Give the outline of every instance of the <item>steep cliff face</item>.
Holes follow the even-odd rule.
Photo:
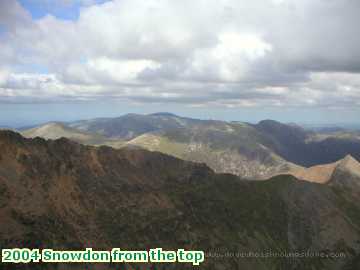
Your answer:
[[[87,247],[106,249],[113,247],[139,250],[157,247],[174,250],[182,248],[222,254],[231,252],[300,251],[344,252],[345,258],[324,258],[288,259],[276,257],[268,258],[208,257],[200,269],[356,269],[359,261],[360,239],[359,197],[338,185],[322,185],[300,181],[290,176],[280,176],[263,182],[243,181],[235,176],[216,174],[205,165],[184,161],[163,154],[136,149],[115,150],[108,147],[95,147],[85,146],[63,139],[53,141],[40,139],[25,139],[16,133],[0,130],[0,247],[38,247],[60,249],[80,249]],[[44,269],[84,269],[83,265],[1,265],[6,269]],[[156,269],[192,269],[190,265],[158,265]],[[108,269],[116,266],[98,265],[92,267]],[[149,269],[150,265],[140,267]]]

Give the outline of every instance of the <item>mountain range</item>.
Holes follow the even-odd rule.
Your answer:
[[[360,137],[358,132],[343,130],[326,130],[322,132],[317,132],[292,124],[285,124],[270,120],[265,120],[255,124],[240,122],[230,122],[211,120],[202,120],[183,117],[168,113],[157,113],[148,115],[129,114],[115,118],[102,118],[64,123],[50,123],[21,131],[25,137],[33,138],[38,136],[49,139],[65,137],[84,144],[93,145],[106,145],[117,148],[129,146],[138,147],[153,151],[157,151],[190,161],[205,163],[216,172],[234,174],[247,179],[266,179],[275,175],[289,173],[313,166],[335,162],[349,155],[360,161]]]
[[[131,250],[141,250],[156,247],[172,250],[181,248],[205,251],[208,255],[200,269],[287,269],[291,270],[350,269],[360,269],[360,186],[359,163],[350,156],[324,168],[332,171],[320,181],[310,181],[319,170],[310,167],[301,173],[302,181],[291,175],[279,175],[265,181],[251,181],[229,174],[217,174],[204,163],[195,163],[157,152],[152,152],[136,147],[125,146],[120,149],[104,146],[98,147],[80,144],[65,138],[47,140],[40,138],[28,139],[12,131],[0,131],[0,247],[50,248],[57,249],[83,249],[90,246],[96,249],[108,249],[114,247]],[[106,265],[102,264],[87,266],[83,264],[59,265],[36,264],[20,265],[2,264],[1,269],[86,269],[118,269],[194,269],[191,265],[184,264],[134,265]],[[296,257],[288,258],[279,256],[243,258],[225,255],[258,252],[321,252],[322,256]],[[215,134],[222,133],[220,127],[244,129],[256,133],[260,126],[211,122]],[[337,253],[339,257],[325,257]],[[231,145],[231,141],[226,141],[226,145]],[[299,130],[297,126],[290,130]]]

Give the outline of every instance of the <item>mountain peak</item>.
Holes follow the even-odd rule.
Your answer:
[[[336,169],[349,172],[356,175],[360,176],[360,163],[354,158],[350,155],[345,156],[341,161],[340,160]]]
[[[351,155],[349,154],[345,156],[342,160],[342,162],[348,163],[349,162],[359,162]]]
[[[172,113],[166,112],[159,112],[150,114],[152,116],[159,116],[174,117],[178,117],[178,116]]]
[[[258,125],[282,125],[282,123],[275,120],[267,119],[263,119],[265,120],[260,120],[262,121],[258,122]]]

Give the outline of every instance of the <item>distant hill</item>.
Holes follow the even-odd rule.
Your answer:
[[[145,133],[165,129],[169,129],[182,127],[186,127],[194,123],[201,121],[188,118],[179,117],[175,115],[167,113],[158,113],[156,114],[145,115],[133,114],[128,114],[120,117],[112,118],[103,118],[73,122],[68,125],[71,127],[83,131],[100,134],[107,137],[112,138],[125,139],[129,140]]]
[[[37,137],[42,137],[48,139],[57,139],[63,137],[64,137],[75,140],[84,141],[89,140],[93,135],[78,131],[77,129],[70,128],[61,123],[57,122],[51,122],[38,127],[33,127],[33,128],[22,131],[22,134],[26,137],[34,138]]]
[[[51,122],[39,126],[28,129],[22,130],[21,133],[24,137],[31,138],[40,137],[46,139],[52,139],[67,138],[79,143],[93,145],[107,145],[111,146],[118,147],[124,143],[118,140],[114,141],[96,133],[91,133],[84,131],[79,130],[66,125],[65,123],[55,122]]]
[[[200,269],[251,269],[255,270],[284,269],[292,270],[359,269],[360,239],[360,196],[354,196],[356,189],[350,191],[339,176],[337,181],[327,185],[300,181],[289,175],[278,176],[267,181],[245,181],[230,174],[216,174],[205,165],[181,160],[164,154],[137,149],[84,146],[64,138],[56,140],[32,139],[23,138],[20,134],[9,131],[0,131],[0,247],[48,248],[73,250],[89,247],[102,250],[119,247],[125,250],[143,250],[159,246],[167,250],[176,250],[180,248],[205,251],[207,255],[216,254],[206,258]],[[312,252],[325,254],[342,253],[343,257],[333,258],[316,257],[300,258],[275,256],[271,257],[241,258],[232,256],[221,259],[217,257],[231,253],[266,252]],[[116,264],[123,269],[195,269],[189,264],[132,265]],[[92,265],[78,264],[64,265],[58,264],[57,269],[109,269],[115,265]],[[42,264],[40,269],[53,269],[54,265]],[[1,269],[14,269],[13,265],[3,264]],[[352,161],[341,166],[352,170]],[[26,265],[28,270],[40,265]],[[16,270],[23,265],[15,265]]]

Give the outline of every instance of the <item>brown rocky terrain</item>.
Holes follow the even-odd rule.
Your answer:
[[[326,258],[316,257],[287,259],[282,257],[258,258],[220,257],[207,257],[200,269],[306,269],[358,269],[360,246],[360,199],[354,185],[359,180],[338,169],[338,176],[328,185],[300,181],[289,175],[278,176],[267,181],[244,181],[233,175],[216,174],[204,164],[188,162],[156,152],[127,148],[116,150],[109,147],[99,147],[85,146],[66,139],[53,140],[27,139],[16,133],[8,131],[0,131],[0,247],[16,247],[64,249],[68,250],[89,247],[96,249],[108,249],[115,247],[131,250],[141,250],[156,247],[172,250],[182,248],[220,254],[230,253],[271,251],[276,252],[310,251],[327,253],[336,252],[344,255],[340,258]],[[87,266],[80,264],[56,265],[33,264],[27,265],[3,265],[1,269],[83,269]],[[191,265],[127,265],[125,269],[193,269]],[[88,269],[123,269],[124,265],[111,265],[99,264]],[[353,167],[351,160],[339,168]]]

